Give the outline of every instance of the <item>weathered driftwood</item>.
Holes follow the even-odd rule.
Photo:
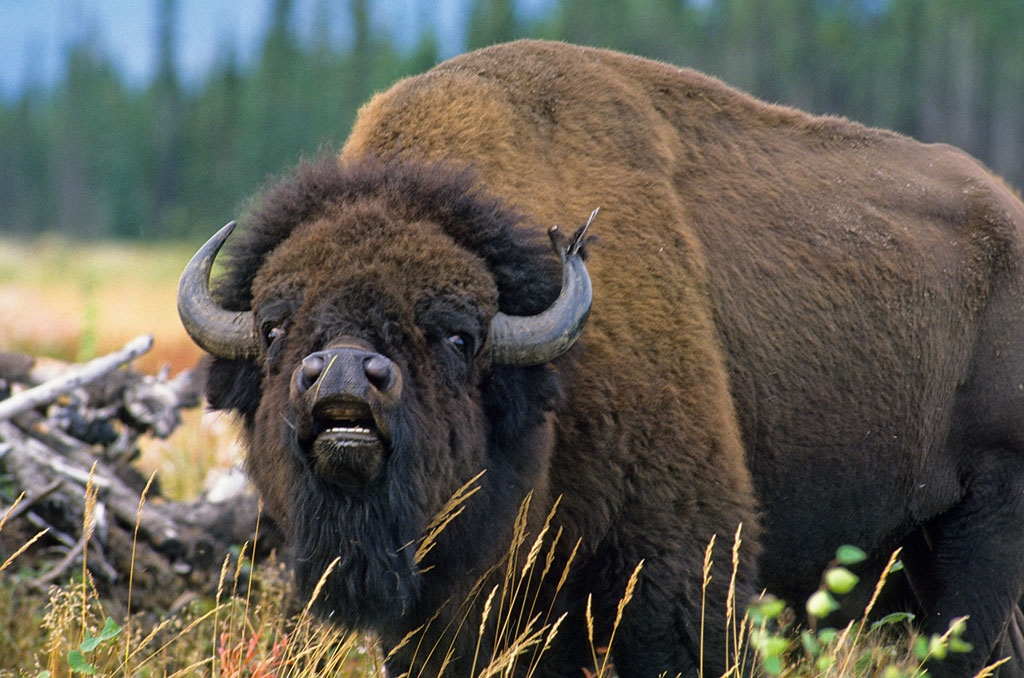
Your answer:
[[[257,499],[250,491],[224,496],[205,495],[194,502],[170,502],[160,496],[159,487],[131,466],[140,435],[168,436],[179,423],[182,409],[199,406],[199,388],[190,371],[170,380],[165,371],[154,377],[134,372],[122,366],[150,349],[151,337],[140,337],[116,352],[82,365],[68,365],[0,352],[0,471],[21,498],[12,506],[0,505],[0,565],[32,538],[41,535],[17,560],[38,573],[29,583],[43,587],[79,569],[84,559],[96,583],[109,595],[125,594],[131,572],[133,605],[144,608],[169,607],[186,589],[207,586],[219,576],[221,563],[232,545],[252,541],[256,527]],[[277,543],[270,525],[261,540],[265,546]]]
[[[5,420],[54,401],[61,395],[103,377],[115,369],[148,352],[152,346],[153,339],[151,335],[144,335],[133,340],[118,352],[97,358],[89,363],[71,368],[62,375],[25,391],[15,394],[0,402],[0,420]]]

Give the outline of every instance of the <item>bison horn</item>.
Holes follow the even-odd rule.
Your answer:
[[[582,248],[587,230],[598,213],[596,208],[586,223],[564,244],[564,238],[555,226],[548,233],[563,262],[563,278],[561,291],[557,299],[545,311],[533,316],[511,316],[499,312],[493,318],[490,327],[493,362],[500,364],[524,366],[541,364],[554,359],[569,349],[583,330],[588,318],[592,300],[591,282],[583,260]]]
[[[177,300],[179,315],[187,332],[200,347],[215,356],[231,359],[253,358],[258,348],[251,311],[235,312],[224,309],[214,299],[209,288],[210,273],[214,259],[237,223],[233,221],[222,228],[201,247],[186,266],[179,281]]]

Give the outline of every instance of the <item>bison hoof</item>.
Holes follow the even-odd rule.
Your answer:
[[[318,436],[313,445],[313,456],[314,468],[324,480],[348,489],[362,489],[376,475],[383,463],[385,451],[382,442],[374,432],[360,427],[328,429]]]

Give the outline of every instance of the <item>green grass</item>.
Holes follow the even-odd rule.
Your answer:
[[[202,354],[187,336],[178,319],[176,309],[176,291],[178,276],[191,255],[191,248],[183,245],[131,246],[116,244],[85,244],[50,238],[34,241],[0,240],[0,316],[5,320],[0,326],[0,350],[17,351],[72,361],[90,358],[99,353],[116,349],[139,334],[154,334],[154,350],[135,363],[148,372],[155,372],[166,363],[174,373],[194,364]]]

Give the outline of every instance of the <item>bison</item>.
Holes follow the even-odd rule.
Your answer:
[[[211,285],[209,268],[231,229],[217,233],[183,272],[178,304],[189,334],[210,354],[207,393],[212,407],[240,414],[250,475],[288,536],[298,587],[324,615],[347,627],[373,629],[396,651],[388,662],[398,673],[470,675],[502,638],[495,611],[482,623],[485,594],[503,567],[514,530],[555,534],[547,578],[534,580],[530,608],[562,618],[552,644],[535,662],[536,675],[576,675],[609,638],[627,582],[643,561],[610,650],[620,676],[717,675],[727,669],[729,585],[740,608],[762,589],[798,604],[815,590],[838,545],[860,546],[875,574],[899,546],[905,568],[889,599],[912,607],[924,632],[939,632],[965,614],[971,651],[934,664],[932,675],[970,675],[989,661],[1010,656],[1000,675],[1024,676],[1019,604],[1024,586],[1024,205],[1009,187],[961,150],[759,101],[700,73],[610,51],[526,40],[462,55],[392,87],[365,104],[340,154],[309,161],[267,187],[227,247],[223,270]],[[465,496],[429,549],[420,549],[433,520],[462,487]],[[552,224],[577,225],[599,206],[590,234],[543,236]],[[709,582],[702,571],[711,538],[716,537]],[[729,553],[739,528],[742,543],[735,564]]]

